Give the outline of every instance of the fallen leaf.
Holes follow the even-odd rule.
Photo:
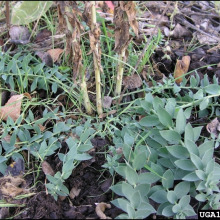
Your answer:
[[[1,107],[0,110],[0,114],[1,120],[2,118],[5,122],[7,119],[9,115],[13,120],[14,121],[16,121],[20,115],[21,109],[21,103],[24,95],[22,94],[20,95],[15,95],[11,97],[5,105],[6,106]]]
[[[0,46],[3,46],[4,44],[4,42],[2,38],[0,38]]]
[[[9,207],[2,207],[0,210],[0,219],[5,219],[9,217]]]
[[[197,36],[196,34],[198,40],[200,44],[212,45],[218,43],[217,40],[210,37],[209,36],[198,33],[197,32]]]
[[[43,132],[46,128],[46,127],[40,124],[38,124],[38,128],[39,127],[41,132]]]
[[[109,219],[109,217],[107,217],[104,213],[105,209],[107,208],[111,208],[111,205],[103,202],[100,202],[102,203],[98,203],[96,206],[96,210],[95,208],[96,213],[100,218],[101,219]]]
[[[169,32],[168,36],[171,36],[175,38],[180,38],[188,36],[191,36],[192,35],[190,31],[184,27],[179,24],[177,24],[174,29],[174,30]]]
[[[212,134],[213,133],[217,139],[220,132],[220,123],[217,117],[208,124],[206,126],[207,131]]]
[[[76,187],[72,187],[72,190],[71,188],[69,196],[72,200],[73,199],[78,196],[81,190],[82,189],[77,189]]]
[[[42,52],[38,51],[35,53],[42,61],[43,62],[48,66],[51,67],[53,66],[53,60],[50,54],[46,52]]]
[[[178,84],[182,82],[183,78],[180,76],[182,76],[186,73],[187,73],[189,68],[190,62],[190,56],[185,56],[181,59],[183,60],[177,60],[176,67],[175,66],[174,77],[177,84],[178,82]]]
[[[18,176],[24,173],[25,169],[24,160],[20,158],[19,158],[8,166],[5,172],[5,176],[11,175],[12,176]]]
[[[0,194],[4,197],[14,197],[22,193],[26,193],[29,191],[26,189],[24,189],[26,183],[24,179],[20,176],[12,177],[14,176],[5,176],[0,178]]]
[[[99,117],[101,119],[107,117],[109,115],[115,114],[117,111],[116,110],[113,110],[109,111],[110,112],[100,114]]]
[[[125,76],[123,79],[123,84],[129,89],[133,89],[141,87],[141,86],[143,83],[139,75],[138,74],[134,74],[130,76]]]
[[[113,15],[114,11],[114,6],[112,2],[113,1],[97,1],[96,3],[96,7],[99,8],[103,9],[101,10],[103,11],[97,10],[97,12],[102,12],[107,13]]]
[[[49,38],[52,34],[52,32],[47,29],[44,29],[42,30],[36,35],[35,42],[38,43],[43,41]]]
[[[104,96],[103,99],[103,103],[102,101],[103,108],[110,108],[112,103],[112,97],[108,96]]]
[[[42,164],[42,169],[45,175],[49,175],[54,176],[55,174],[55,173],[51,166],[47,161],[43,161]]]
[[[30,99],[28,100],[32,100],[32,98],[30,94],[28,93],[23,93],[24,96],[28,98]]]
[[[18,44],[24,44],[22,45],[29,43],[30,32],[29,31],[27,27],[21,26],[12,26],[9,31],[9,33],[11,40],[10,38],[11,43]]]
[[[63,52],[65,50],[58,48],[54,49],[51,49],[46,52],[52,57],[54,63],[58,60],[60,56]]]

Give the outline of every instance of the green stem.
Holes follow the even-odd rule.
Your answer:
[[[122,62],[119,62],[118,65],[118,71],[116,81],[115,95],[118,96],[121,94],[122,83],[124,68],[124,64]],[[121,52],[120,56],[119,54],[119,60],[121,60],[119,61],[124,60],[125,55],[125,51],[124,48]]]

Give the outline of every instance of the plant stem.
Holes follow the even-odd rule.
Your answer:
[[[83,96],[84,104],[87,114],[91,115],[93,112],[89,98],[88,94],[87,87],[85,79],[85,71],[80,70],[82,71],[82,76],[81,89]]]
[[[97,111],[99,115],[103,113],[102,106],[101,88],[101,84],[100,71],[97,58],[95,54],[95,52],[93,52],[93,57],[95,73],[96,87],[96,99]],[[92,18],[91,27],[91,31],[93,32],[95,28],[96,24],[96,14],[95,1],[91,1],[92,6],[91,9]],[[99,51],[98,44],[96,44],[96,49],[95,47],[96,53],[97,54],[99,54]]]
[[[120,96],[121,93],[122,83],[124,68],[124,64],[122,62],[119,62],[125,60],[124,59],[125,54],[125,50],[124,48],[121,52],[120,56],[119,54],[119,59],[120,61],[119,60],[118,67],[118,71],[116,81],[115,96]]]

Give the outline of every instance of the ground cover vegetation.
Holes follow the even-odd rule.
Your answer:
[[[121,219],[174,218],[178,219],[197,218],[198,210],[206,209],[215,210],[220,208],[219,182],[220,178],[220,118],[220,106],[219,102],[220,90],[220,53],[219,49],[220,11],[218,2],[189,2],[178,1],[174,2],[110,1],[95,2],[73,1],[63,1],[7,2],[1,1],[0,6],[1,13],[0,22],[0,114],[1,118],[0,147],[0,218],[31,218],[35,219],[44,218],[90,218],[101,219],[112,218]]]

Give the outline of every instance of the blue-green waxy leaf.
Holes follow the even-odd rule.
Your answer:
[[[172,210],[173,205],[169,205],[165,207],[162,212],[162,215],[168,217],[175,215],[174,214]]]
[[[199,103],[200,110],[203,110],[207,108],[209,104],[209,98],[204,98],[200,104]]]
[[[141,202],[141,196],[139,191],[135,191],[132,195],[130,199],[130,200],[132,207],[135,207],[133,208],[137,209]]]
[[[176,103],[176,100],[173,98],[169,98],[168,97],[167,102],[165,106],[165,109],[170,115],[172,118],[174,115]]]
[[[163,108],[160,106],[159,105],[157,112],[159,120],[164,126],[168,127],[168,128],[172,126],[173,123],[172,118],[168,112]]]
[[[177,167],[182,168],[180,169],[188,171],[192,171],[196,170],[196,169],[195,165],[190,161],[192,160],[183,159],[181,159],[174,162],[175,163]]]
[[[189,157],[189,153],[186,148],[180,145],[171,145],[173,146],[168,146],[166,147],[170,154],[175,157],[181,159],[185,159]]]
[[[186,127],[185,128],[184,140],[187,141],[185,140],[190,140],[194,141],[194,134],[193,129],[190,123],[187,123]]]
[[[149,115],[151,116],[147,116],[141,119],[139,123],[140,125],[148,127],[155,126],[159,124],[160,124],[160,122],[157,116],[155,115]]]
[[[214,141],[207,141],[205,142],[198,147],[199,153],[200,158],[203,158],[204,155],[208,150],[213,149],[214,149]]]
[[[190,182],[194,182],[200,180],[200,177],[199,179],[195,172],[192,172],[188,174],[183,177],[182,180],[189,181]]]
[[[174,190],[175,194],[176,194],[178,199],[182,198],[184,195],[187,195],[190,189],[190,183],[185,181],[179,183],[175,186]]]
[[[159,176],[153,173],[149,172],[144,172],[146,173],[141,173],[139,176],[139,183],[144,184],[151,184],[157,182],[160,178]]]
[[[177,114],[176,121],[176,131],[180,134],[182,134],[184,132],[186,124],[186,118],[182,108],[181,107]]]
[[[150,196],[151,199],[158,203],[163,203],[168,201],[167,198],[167,192],[164,190],[159,190],[155,192]]]
[[[135,185],[138,181],[138,175],[134,169],[133,169],[129,166],[119,166],[115,168],[115,171],[119,174],[123,176],[131,185]]]
[[[162,184],[165,189],[168,189],[173,187],[174,179],[173,173],[170,169],[166,171],[163,176],[162,180]]]
[[[194,142],[190,140],[186,140],[185,143],[185,147],[189,150],[187,151],[191,154],[192,153],[196,155],[199,155],[198,147],[197,146]]]
[[[176,204],[175,203],[178,199],[177,195],[176,195],[175,191],[171,190],[172,191],[168,191],[167,196],[168,201],[172,204]]]
[[[124,143],[130,146],[132,146],[134,143],[134,137],[127,133],[125,133],[124,138]]]
[[[193,98],[199,100],[203,98],[203,91],[204,90],[200,89],[193,95]]]
[[[131,185],[125,182],[121,182],[123,183],[119,183],[115,185],[111,186],[111,190],[117,194],[121,196],[125,196],[126,198],[130,200],[132,195],[135,191]]]
[[[220,85],[214,84],[210,84],[212,85],[209,85],[205,87],[205,91],[210,94],[215,95],[219,94],[220,96]]]
[[[59,133],[64,132],[70,130],[70,126],[65,124],[64,122],[58,122],[58,123],[54,125],[53,132],[54,133]]]
[[[195,197],[198,201],[203,202],[204,202],[208,199],[206,198],[207,196],[207,195],[202,193],[201,194],[197,194]]]
[[[127,207],[131,205],[130,204],[128,200],[123,198],[117,198],[119,199],[114,199],[116,200],[111,201],[112,204],[121,209],[127,213],[128,211],[127,212]]]
[[[53,82],[55,83],[52,83],[52,92],[55,93],[57,92],[57,88],[58,88],[57,82]]]
[[[134,157],[134,159],[132,165],[132,166],[135,170],[139,170],[144,167],[144,166],[146,163],[147,159],[147,155],[143,152],[138,154],[137,153]]]
[[[190,155],[191,160],[196,167],[197,169],[202,170],[203,168],[203,164],[201,159],[196,155],[192,153]]]
[[[207,178],[206,173],[202,170],[196,170],[195,172],[198,177],[202,180],[205,180]]]
[[[147,195],[150,189],[150,184],[138,184],[135,188],[134,190],[137,191],[139,191],[143,197]]]
[[[178,144],[181,139],[181,136],[178,132],[170,130],[162,130],[164,131],[160,131],[161,136],[166,140],[172,144]]]

